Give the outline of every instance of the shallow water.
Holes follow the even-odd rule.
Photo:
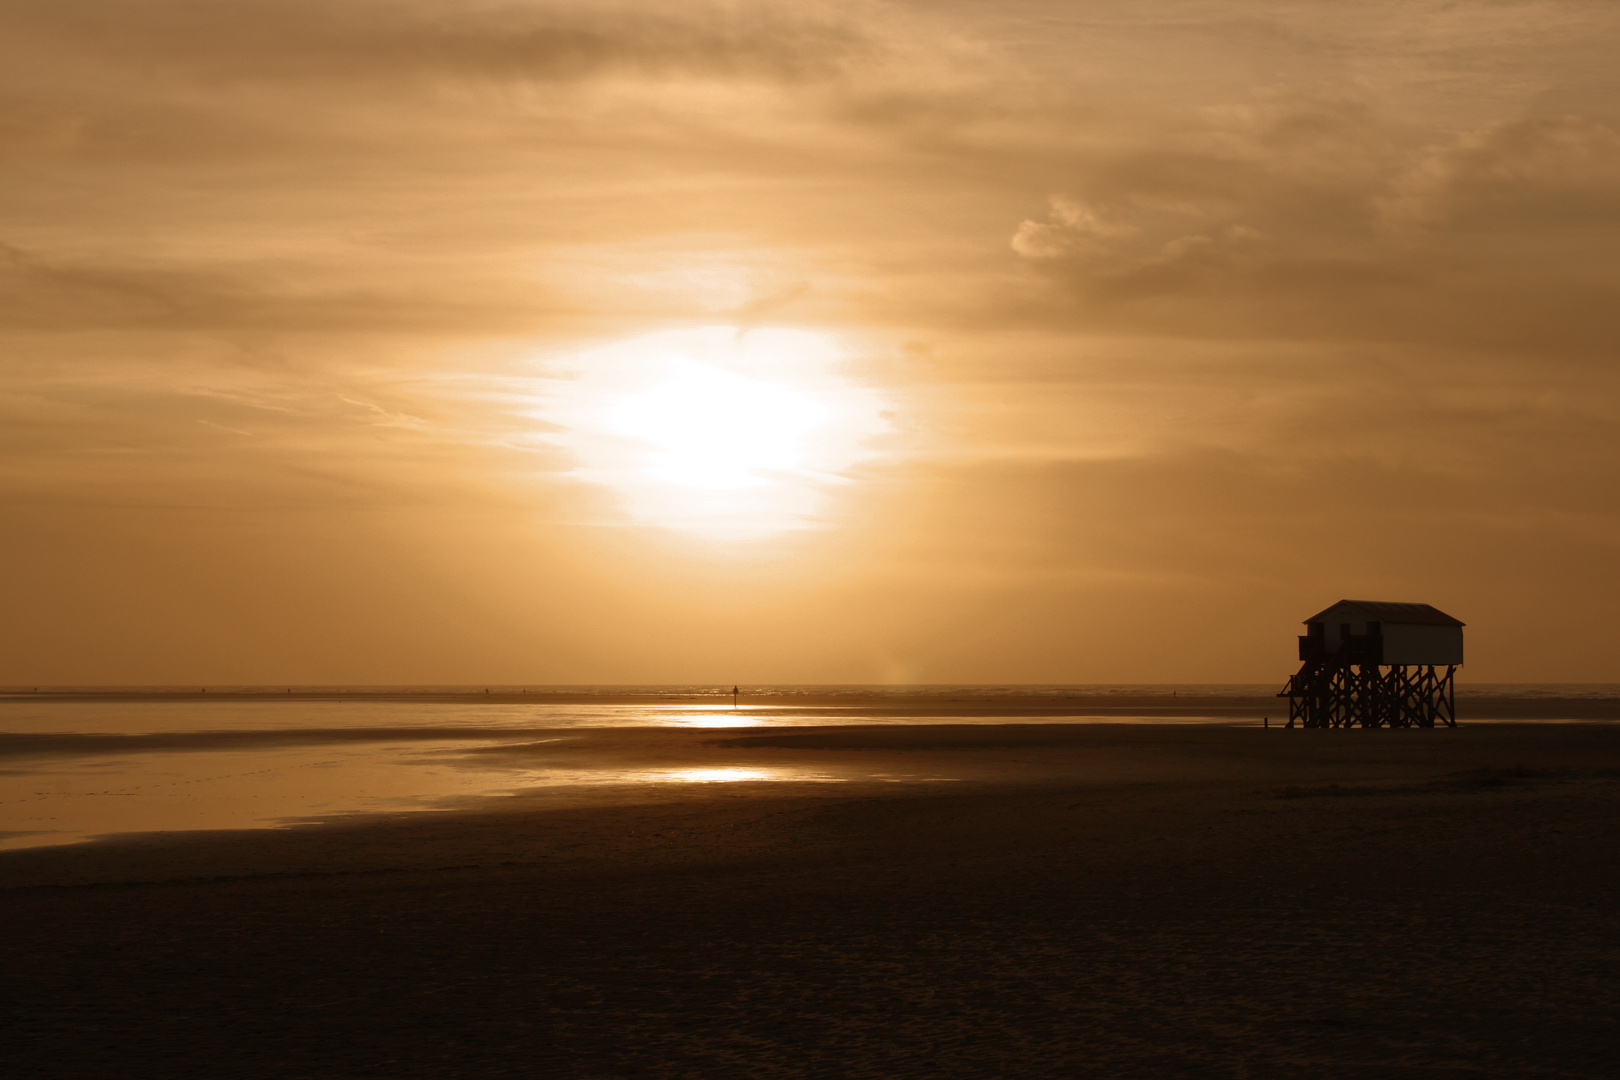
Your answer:
[[[520,740],[529,751],[542,744],[567,742],[566,731],[634,728],[709,730],[872,722],[871,716],[825,711],[801,716],[773,706],[583,705],[367,701],[133,701],[108,699],[0,701],[0,850],[78,842],[121,833],[291,827],[348,815],[428,811],[459,807],[473,800],[551,791],[788,781],[836,782],[851,774],[790,768],[747,768],[662,762],[518,760],[479,752]]]
[[[796,768],[629,766],[581,767],[565,762],[521,763],[476,753],[489,743],[432,740],[416,742],[325,743],[243,749],[140,752],[109,755],[49,756],[7,761],[11,768],[0,772],[0,850],[69,843],[120,833],[283,827],[320,822],[336,816],[448,809],[476,799],[515,795],[534,789],[783,781],[834,781],[842,776]]]
[[[488,699],[465,688],[300,691],[283,699],[243,687],[230,696],[154,691],[14,695],[0,701],[0,849],[38,846],[131,832],[286,827],[349,815],[435,810],[502,796],[616,787],[648,789],[697,784],[945,779],[925,774],[894,776],[850,769],[741,768],[706,762],[546,757],[544,745],[617,729],[711,730],[865,724],[1051,724],[1106,723],[1256,725],[1256,716],[1217,711],[1239,701],[1264,707],[1270,687],[1241,686],[1119,687],[752,687],[737,708],[715,688],[573,688],[541,692],[499,687]],[[1620,687],[1490,687],[1499,698],[1612,699]],[[1150,696],[1187,707],[1174,717],[1131,712],[1131,703]],[[524,756],[487,752],[520,741]],[[645,699],[633,702],[600,700],[630,693]],[[1106,708],[1106,715],[1082,715],[1082,708]]]
[[[872,705],[840,708],[748,704],[737,708],[679,704],[534,704],[410,702],[356,699],[324,701],[0,701],[0,733],[102,733],[141,734],[171,732],[309,730],[372,728],[494,729],[499,728],[535,730],[638,727],[709,728],[885,723],[940,723],[939,713],[909,714]],[[1233,722],[1228,716],[1167,717],[1124,713],[1098,717],[1066,715],[1030,716],[992,711],[973,711],[972,722]]]

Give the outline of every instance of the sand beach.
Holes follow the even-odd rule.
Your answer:
[[[601,786],[564,798],[540,792],[439,813],[349,818],[297,829],[162,834],[0,853],[6,943],[8,1056],[21,1076],[76,1077],[141,1073],[178,1077],[904,1077],[1099,1076],[1365,1077],[1612,1076],[1619,1041],[1620,727],[1603,724],[1482,724],[1441,731],[1288,731],[1247,726],[962,723],[722,730],[625,729],[592,733],[572,753],[729,781]],[[554,743],[505,740],[481,751],[510,758],[557,753]]]

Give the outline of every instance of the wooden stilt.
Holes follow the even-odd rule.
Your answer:
[[[1376,727],[1409,728],[1456,727],[1454,665],[1392,666],[1357,662],[1353,657],[1331,655],[1306,660],[1277,696],[1289,698],[1289,723],[1308,728]]]

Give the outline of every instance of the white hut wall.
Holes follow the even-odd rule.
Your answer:
[[[1390,665],[1461,665],[1463,661],[1463,632],[1461,627],[1436,625],[1385,623],[1382,628],[1383,642],[1383,663]]]
[[[1323,616],[1320,621],[1325,624],[1324,647],[1329,652],[1337,652],[1344,639],[1341,627],[1347,623],[1350,628],[1349,633],[1354,636],[1364,635],[1367,631],[1368,620],[1365,615],[1352,609],[1334,609]]]

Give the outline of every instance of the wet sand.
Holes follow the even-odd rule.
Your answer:
[[[23,1076],[584,1077],[1348,1077],[1613,1076],[1619,1042],[1620,726],[1491,724],[1448,731],[1305,732],[1246,728],[1034,724],[599,732],[577,744],[581,762],[856,777],[842,782],[747,782],[594,788],[568,800],[546,792],[467,809],[274,831],[166,835],[1,854],[8,1057]],[[514,741],[480,751],[513,759],[556,752],[555,745]]]

